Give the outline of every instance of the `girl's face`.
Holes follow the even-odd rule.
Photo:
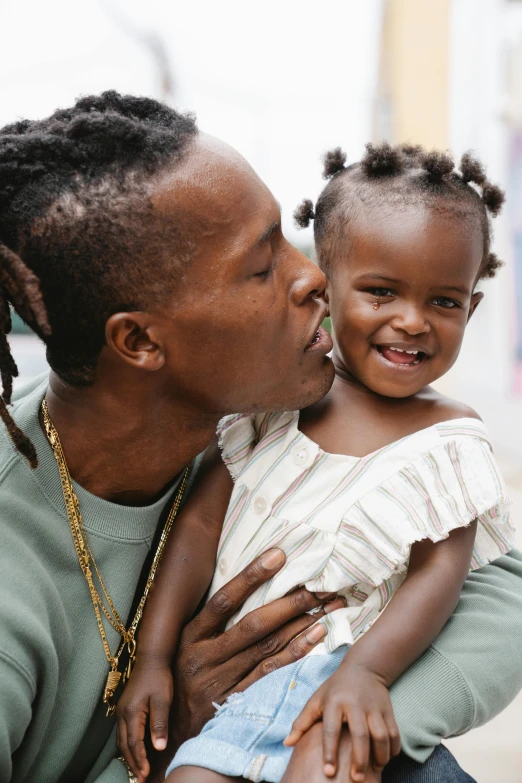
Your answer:
[[[327,289],[331,314],[336,368],[379,395],[398,398],[411,396],[446,373],[457,359],[467,323],[483,295],[473,292],[483,252],[483,238],[479,223],[469,216],[458,217],[421,206],[410,206],[399,209],[390,206],[389,210],[379,206],[375,211],[367,209],[353,220],[350,232],[350,244],[344,257],[332,259]]]

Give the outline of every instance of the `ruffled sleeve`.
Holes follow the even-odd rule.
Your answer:
[[[222,458],[235,482],[248,463],[254,449],[257,444],[262,432],[267,414],[236,414],[225,416],[220,422],[217,429],[218,442],[222,453]]]
[[[477,520],[477,531],[471,569],[476,569],[508,552],[514,545],[515,530],[510,520],[509,509],[510,503],[502,476],[487,438],[464,435],[441,439],[440,445],[417,457],[383,483],[366,494],[346,512],[339,526],[331,555],[315,582],[306,585],[312,590],[336,590],[336,585],[363,584],[378,586],[393,575],[406,571],[412,544],[424,539],[438,542],[448,537],[451,531]]]

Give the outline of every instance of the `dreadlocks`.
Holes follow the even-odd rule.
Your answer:
[[[24,120],[0,129],[0,372],[3,387],[0,414],[16,447],[35,468],[37,461],[34,446],[14,422],[7,407],[11,399],[13,377],[18,374],[6,336],[11,328],[10,305],[46,344],[48,364],[67,382],[76,385],[92,383],[99,353],[105,341],[105,322],[114,312],[140,309],[158,300],[176,279],[194,247],[190,232],[181,217],[178,226],[167,225],[152,209],[146,181],[180,156],[198,132],[194,119],[153,100],[120,95],[111,91],[79,99],[73,108],[56,111],[51,117],[36,122]]]
[[[504,201],[504,193],[488,181],[483,165],[469,152],[463,155],[460,162],[460,172],[456,171],[453,158],[445,152],[426,151],[420,146],[409,145],[393,146],[385,142],[379,145],[367,144],[365,156],[360,162],[346,166],[347,156],[339,147],[325,154],[323,177],[330,181],[320,195],[315,208],[311,200],[304,200],[294,213],[295,222],[300,227],[306,227],[314,219],[314,233],[319,263],[326,272],[349,240],[349,223],[365,205],[372,205],[380,201],[389,204],[409,204],[426,203],[433,209],[449,212],[455,216],[479,220],[483,235],[483,255],[477,279],[494,277],[502,262],[490,251],[491,239],[490,216],[498,215]]]

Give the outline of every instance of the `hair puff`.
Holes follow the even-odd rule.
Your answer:
[[[423,153],[423,149],[421,145],[416,145],[409,143],[403,143],[399,148],[402,153],[408,157],[414,158],[419,157]]]
[[[496,185],[486,182],[483,188],[482,199],[488,210],[493,216],[497,216],[501,210],[503,204],[505,200],[505,195],[501,188]]]
[[[306,228],[310,225],[310,221],[314,219],[315,215],[313,203],[310,199],[304,199],[294,212],[293,216],[296,226],[300,228]]]
[[[486,262],[483,266],[480,273],[480,278],[482,279],[486,278],[489,279],[494,278],[498,269],[504,266],[504,262],[499,259],[495,253],[489,253]]]
[[[454,160],[448,153],[436,150],[432,150],[421,154],[420,159],[420,164],[428,173],[434,177],[441,178],[453,172],[454,168]]]
[[[460,168],[463,181],[467,183],[472,182],[480,186],[482,186],[486,181],[486,173],[483,164],[469,151],[462,155],[460,163]]]
[[[336,148],[325,153],[323,160],[324,166],[322,175],[324,179],[330,179],[346,169],[347,154],[339,147]]]
[[[370,143],[366,144],[366,153],[361,161],[361,165],[366,174],[370,177],[386,175],[392,175],[400,173],[403,168],[403,162],[400,148],[393,147],[387,142],[383,142],[377,145]]]

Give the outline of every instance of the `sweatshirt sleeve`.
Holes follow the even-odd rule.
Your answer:
[[[12,770],[12,756],[20,745],[31,720],[32,710],[32,702],[35,694],[35,690],[30,676],[16,660],[0,650],[0,783],[7,783],[11,780]]]
[[[417,761],[424,762],[442,739],[462,734],[489,721],[510,703],[522,687],[522,552],[513,550],[506,555],[470,574],[463,587],[460,601],[454,613],[430,648],[402,676],[391,688],[392,703],[400,731],[403,751]]]

